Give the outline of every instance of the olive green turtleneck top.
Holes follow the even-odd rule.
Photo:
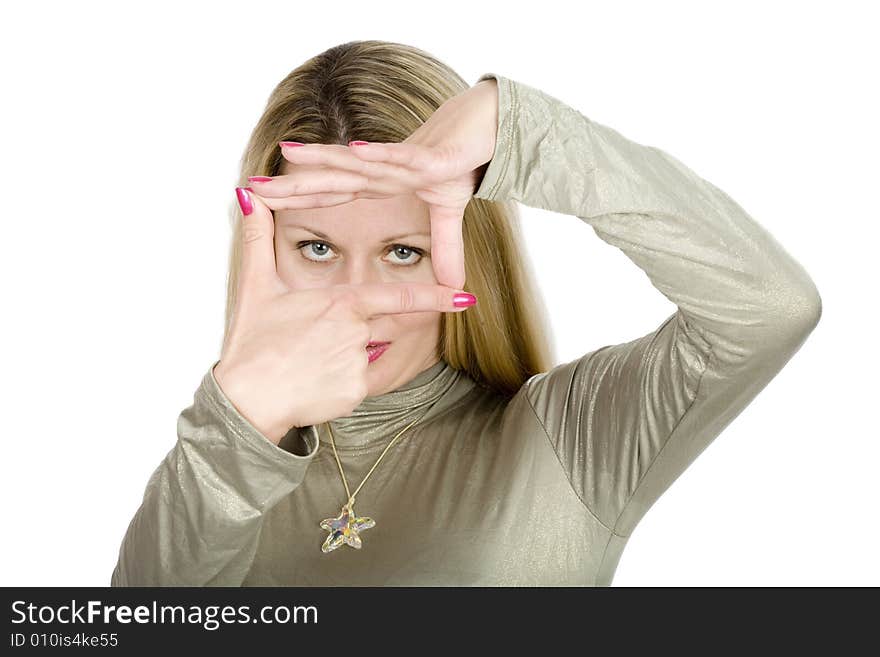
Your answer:
[[[492,201],[512,201],[581,218],[604,241],[620,249],[678,309],[651,333],[626,343],[605,346],[531,377],[512,398],[501,398],[441,360],[395,391],[364,399],[351,415],[331,421],[339,457],[353,493],[391,439],[415,418],[424,415],[390,449],[357,496],[354,511],[375,521],[375,526],[360,531],[361,548],[343,544],[327,554],[320,549],[329,533],[319,522],[337,516],[347,498],[324,424],[293,429],[278,447],[257,431],[222,393],[210,367],[177,424],[178,439],[148,481],[142,502],[128,526],[111,581],[112,586],[174,585],[315,586],[610,585],[626,542],[649,507],[790,360],[819,321],[822,302],[812,280],[797,261],[730,197],[660,149],[633,142],[538,89],[490,72],[499,84],[497,147],[475,197]]]

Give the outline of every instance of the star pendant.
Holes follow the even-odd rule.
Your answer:
[[[358,532],[372,527],[376,524],[370,517],[357,517],[346,503],[338,517],[323,519],[320,524],[321,528],[330,532],[322,546],[322,552],[328,553],[344,543],[360,550],[362,542]]]

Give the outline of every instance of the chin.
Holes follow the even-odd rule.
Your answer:
[[[399,366],[391,359],[386,360],[389,354],[386,354],[368,365],[367,375],[369,384],[368,388],[370,396],[375,396],[384,392],[389,391],[398,385],[392,382],[401,374]]]
[[[382,357],[373,362],[368,364],[367,369],[367,375],[370,380],[376,382],[389,378],[396,371],[394,365],[390,360],[386,363],[384,359],[388,357],[384,355]]]

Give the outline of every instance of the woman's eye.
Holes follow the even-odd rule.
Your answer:
[[[326,243],[315,241],[305,241],[297,244],[297,247],[302,253],[305,258],[314,262],[324,262],[329,260],[329,258],[321,258],[320,256],[326,255],[330,248]],[[320,257],[311,257],[315,255]]]
[[[302,254],[305,259],[316,263],[322,263],[331,261],[333,257],[326,257],[328,253],[332,251],[331,247],[326,243],[315,240],[297,242],[296,247]],[[400,245],[395,245],[389,248],[389,253],[393,254],[392,263],[397,266],[411,266],[419,262],[425,253],[422,249]]]
[[[395,254],[395,257],[402,257],[402,259],[398,261],[408,266],[419,262],[424,254],[422,250],[402,245],[394,245],[389,252]]]

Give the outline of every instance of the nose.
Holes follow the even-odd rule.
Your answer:
[[[349,258],[344,267],[340,269],[337,284],[359,285],[378,284],[392,281],[386,278],[387,274],[379,263],[372,262],[367,258]],[[376,340],[386,339],[387,329],[378,327],[376,322],[388,322],[382,315],[370,315],[368,322],[371,327],[371,335]]]
[[[354,285],[373,284],[385,282],[383,269],[378,263],[374,263],[365,258],[350,258],[342,269],[340,273],[341,278],[340,283]]]

